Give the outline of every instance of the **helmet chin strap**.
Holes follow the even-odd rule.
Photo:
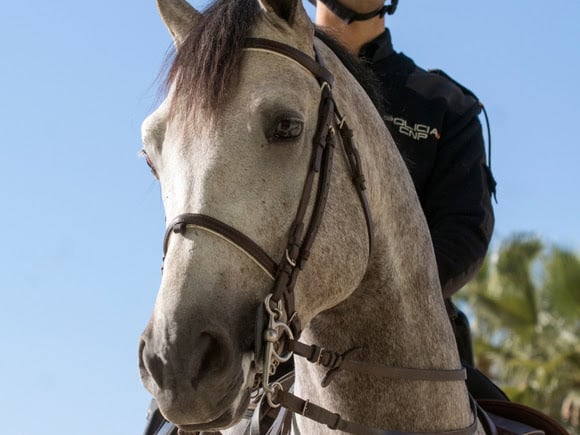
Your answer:
[[[341,4],[336,0],[319,0],[337,16],[348,24],[349,24],[355,21],[365,21],[373,18],[376,16],[384,17],[385,14],[392,15],[395,11],[398,4],[398,0],[391,0],[391,4],[387,6],[383,6],[375,11],[363,14],[358,13],[348,8]],[[316,0],[309,0],[312,4],[316,5]]]

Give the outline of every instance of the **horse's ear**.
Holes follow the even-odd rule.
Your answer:
[[[201,14],[188,3],[184,0],[157,0],[157,6],[161,16],[175,43],[176,47],[180,46],[186,38],[193,27],[201,16]]]
[[[267,12],[276,14],[278,17],[287,22],[292,26],[310,23],[310,21],[302,5],[302,0],[259,0],[261,7]]]

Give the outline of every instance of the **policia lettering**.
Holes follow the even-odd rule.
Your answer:
[[[439,140],[441,136],[437,128],[433,128],[427,125],[417,123],[412,126],[408,125],[408,121],[404,119],[399,117],[395,117],[388,115],[384,117],[384,121],[391,123],[398,129],[399,133],[410,137],[418,141],[428,139],[432,135],[435,139]]]

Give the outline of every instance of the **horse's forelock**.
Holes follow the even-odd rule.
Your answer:
[[[193,115],[194,103],[196,110],[203,110],[205,116],[213,117],[228,97],[228,92],[236,83],[243,54],[243,44],[245,39],[260,13],[261,9],[256,0],[218,0],[206,9],[174,56],[165,83],[166,91],[173,87],[174,92],[170,111],[171,117],[180,116],[186,120]]]

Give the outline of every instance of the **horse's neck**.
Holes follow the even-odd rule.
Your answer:
[[[366,180],[368,198],[371,210],[375,236],[372,256],[363,282],[349,299],[312,322],[310,333],[314,335],[327,334],[327,327],[345,329],[344,320],[350,319],[346,334],[367,341],[369,345],[380,350],[376,356],[393,363],[422,368],[456,368],[459,364],[455,341],[443,302],[433,248],[428,226],[407,168],[383,121],[362,89],[352,84],[352,78],[336,59],[327,53],[335,75],[337,104],[353,130]],[[392,346],[404,346],[407,352],[392,350]],[[336,340],[347,340],[338,334]],[[386,339],[388,344],[380,346]]]
[[[336,89],[351,89],[342,95],[337,91],[337,102],[354,130],[360,153],[367,180],[369,202],[371,206],[376,237],[373,254],[367,274],[360,287],[343,303],[317,316],[304,331],[302,340],[339,352],[357,348],[350,356],[355,359],[395,367],[430,369],[459,369],[460,363],[452,330],[443,304],[429,232],[409,175],[403,162],[379,115],[370,113],[374,110],[371,105],[366,113],[362,108],[365,100],[347,85],[349,79],[338,65]],[[321,368],[299,359],[296,364],[296,392],[303,397],[340,414],[347,419],[375,427],[406,431],[417,431],[468,427],[473,420],[464,383],[398,380],[341,372],[325,390],[319,385],[325,373]],[[299,418],[302,433],[324,433],[325,429]],[[346,112],[348,107],[357,107],[350,113]]]
[[[316,317],[304,331],[302,340],[340,353],[355,349],[348,357],[361,361],[393,367],[433,369],[456,369],[460,367],[451,331],[442,304],[431,305],[409,298],[403,289],[369,287],[358,290],[351,298],[335,308]],[[463,382],[446,383],[425,381],[395,380],[377,376],[358,375],[345,371],[339,372],[327,389],[320,386],[326,371],[299,358],[296,362],[296,391],[298,395],[341,415],[345,419],[377,428],[404,431],[423,431],[455,429],[469,426],[473,419]],[[326,429],[305,420],[300,420],[301,433],[325,433]]]

